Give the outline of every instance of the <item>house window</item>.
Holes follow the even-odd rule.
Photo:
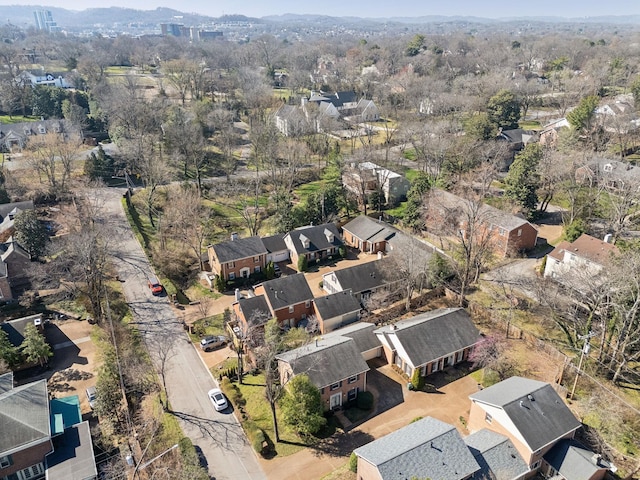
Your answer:
[[[499,235],[501,236],[505,236],[506,232],[506,230],[502,228],[500,228],[499,231]]]
[[[258,256],[254,256],[254,263],[258,263],[260,261],[260,257]]]
[[[340,386],[341,382],[337,382],[339,383],[332,384],[330,387],[330,390],[333,391],[339,389],[341,385]]]
[[[541,463],[541,461],[539,460],[535,462],[530,466],[530,470],[536,470],[540,467]]]
[[[352,389],[348,392],[347,397],[348,401],[352,401],[356,400],[359,389],[357,387],[353,389]]]
[[[517,235],[518,235],[519,238],[522,234],[522,229],[518,229]]]
[[[229,272],[229,280],[234,280],[235,278],[235,273],[233,272]]]
[[[46,134],[46,128],[44,126],[40,126],[39,129],[39,133],[42,134]]]
[[[261,271],[261,267],[259,266],[255,266],[254,269],[254,273],[259,273]]]
[[[358,379],[359,375],[356,375],[348,378],[348,383],[350,384],[355,383]]]
[[[306,300],[305,303],[305,307],[308,308],[310,307],[310,300]]]
[[[485,417],[485,421],[490,424],[492,423],[492,416],[487,412],[486,411]]]
[[[289,307],[289,313],[293,313],[294,311],[294,306],[292,305],[290,306]]]
[[[6,468],[13,464],[11,455],[7,455],[7,456],[0,457],[0,468]]]
[[[227,265],[228,268],[233,268],[235,267],[234,262],[228,262]]]

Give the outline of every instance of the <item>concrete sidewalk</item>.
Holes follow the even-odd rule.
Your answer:
[[[315,448],[308,448],[287,457],[276,457],[270,460],[260,459],[260,465],[269,479],[277,480],[296,480],[319,479],[345,464],[354,449],[408,425],[414,418],[430,416],[453,425],[466,437],[469,433],[460,421],[460,416],[468,420],[470,408],[469,395],[478,391],[477,383],[471,376],[466,376],[441,388],[437,393],[429,393],[409,391],[404,384],[403,389],[404,402],[367,421],[348,433],[337,433],[331,438],[318,444]]]

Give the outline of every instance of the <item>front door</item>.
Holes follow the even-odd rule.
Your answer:
[[[337,393],[330,396],[330,409],[334,409],[341,406],[342,398],[342,393]]]

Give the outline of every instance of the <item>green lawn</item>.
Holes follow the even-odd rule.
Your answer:
[[[192,330],[191,338],[193,342],[199,342],[201,338],[210,335],[226,335],[226,332],[223,321],[223,314],[217,314],[194,322]]]
[[[304,448],[304,444],[300,437],[288,428],[286,424],[280,419],[278,423],[281,440],[279,443],[275,443],[275,438],[270,407],[264,396],[264,384],[265,386],[264,374],[261,373],[256,375],[246,375],[243,384],[238,386],[246,402],[245,410],[250,420],[253,421],[258,428],[262,429],[275,445],[275,449],[278,456],[287,456],[297,452]],[[279,415],[279,409],[277,409],[277,415]]]
[[[34,116],[29,116],[15,115],[11,116],[5,115],[0,115],[0,124],[12,124],[24,122],[34,122],[40,120],[40,117]]]
[[[299,186],[294,192],[297,197],[301,198],[305,198],[310,195],[317,192],[323,187],[324,183],[322,180],[307,183]]]

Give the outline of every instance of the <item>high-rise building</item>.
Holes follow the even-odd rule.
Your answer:
[[[58,32],[62,30],[53,19],[52,11],[47,10],[38,10],[34,12],[34,17],[37,30],[44,30],[50,32]]]

